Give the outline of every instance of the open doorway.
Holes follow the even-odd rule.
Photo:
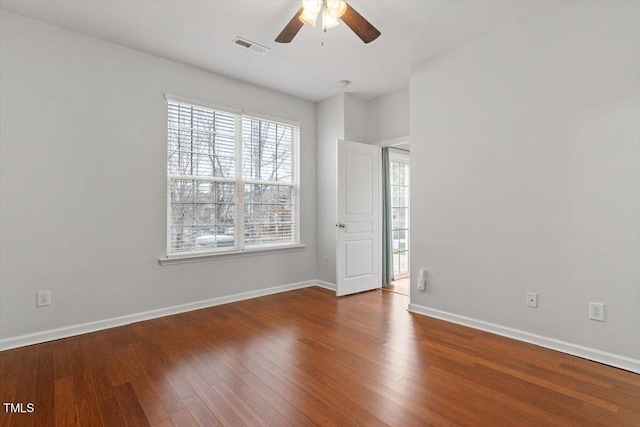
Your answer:
[[[383,289],[406,295],[410,294],[410,175],[410,161],[408,145],[403,144],[390,147],[389,152],[389,168],[388,179],[390,196],[386,214],[390,217],[391,241],[387,250],[391,250],[392,261],[391,265],[393,278],[389,285]]]

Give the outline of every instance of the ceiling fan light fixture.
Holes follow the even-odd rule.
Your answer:
[[[300,21],[309,26],[315,27],[318,14],[322,8],[322,0],[303,0],[302,3],[303,10],[299,17]]]
[[[337,19],[343,16],[346,11],[347,7],[346,1],[342,0],[327,0],[326,7],[328,9],[329,13],[333,18]]]
[[[319,15],[322,11],[322,27],[324,31],[339,25],[339,19],[350,29],[366,44],[375,40],[381,35],[380,31],[376,28],[344,0],[302,0],[302,5],[276,38],[276,43],[290,43],[298,33],[304,25],[315,27]]]
[[[338,19],[332,16],[330,12],[326,7],[322,12],[322,20],[323,30],[325,31],[328,29],[336,27],[340,24],[339,23]]]
[[[304,10],[309,12],[318,13],[321,9],[323,4],[323,0],[302,0],[302,6]]]
[[[302,23],[308,26],[315,27],[318,13],[310,13],[305,10],[302,10],[304,11],[300,14],[299,19]]]

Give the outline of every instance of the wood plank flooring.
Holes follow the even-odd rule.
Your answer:
[[[0,402],[34,403],[34,413],[7,413],[0,407],[0,426],[268,426],[309,425],[418,426],[430,425],[545,426],[640,426],[640,375],[509,339],[407,312],[408,297],[392,292],[374,291],[337,299],[329,290],[314,287],[167,317],[0,353]]]
[[[403,278],[392,281],[387,287],[383,287],[382,290],[387,291],[394,292],[408,296],[410,295],[410,277],[407,276]]]

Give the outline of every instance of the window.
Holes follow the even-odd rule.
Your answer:
[[[184,255],[194,253],[235,251],[299,244],[297,156],[299,140],[299,128],[290,124],[168,100],[168,218],[167,247],[168,255]]]
[[[392,156],[390,160],[391,172],[391,203],[392,225],[393,255],[393,263],[394,275],[395,279],[404,277],[409,274],[409,167],[408,158],[397,156]]]

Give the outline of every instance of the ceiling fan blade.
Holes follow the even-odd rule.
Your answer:
[[[289,22],[275,40],[276,42],[281,43],[290,43],[297,34],[304,24],[300,20],[299,18],[303,11],[303,8],[300,8],[299,10]]]
[[[341,18],[346,25],[365,43],[369,43],[373,41],[381,35],[380,31],[378,30],[353,8],[347,3],[347,8],[344,14]]]

